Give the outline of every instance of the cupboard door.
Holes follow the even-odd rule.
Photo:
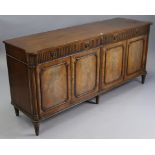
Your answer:
[[[44,64],[39,67],[39,72],[40,84],[39,82],[40,88],[40,97],[41,103],[40,101],[41,110],[42,112],[46,112],[51,110],[52,109],[67,103],[69,103],[70,99],[70,57],[62,59],[56,60],[55,60],[51,62]]]
[[[145,62],[146,48],[146,38],[147,40],[146,36],[142,36],[128,40],[127,44],[127,48],[126,65],[126,71],[125,78],[128,79],[138,75],[139,73],[140,75],[143,70],[144,70],[145,66]]]
[[[120,82],[123,81],[124,71],[125,54],[126,46],[126,42],[124,41],[125,42],[121,42],[113,44],[108,45],[103,48],[102,47],[101,62],[102,66],[101,67],[101,87],[102,89],[106,89],[112,87],[116,85]]]
[[[72,80],[72,95],[73,99],[80,99],[96,93],[97,93],[99,85],[99,71],[100,61],[99,56],[100,58],[100,52],[99,48],[95,49],[94,49],[77,54],[76,53],[73,57],[72,55]]]

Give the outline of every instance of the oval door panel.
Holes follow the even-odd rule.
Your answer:
[[[97,92],[98,88],[99,76],[99,54],[100,50],[98,49],[92,49],[94,50],[89,50],[73,56],[72,58],[73,64],[72,63],[73,67],[73,96],[77,98],[88,95],[92,93],[93,93]]]
[[[126,46],[126,42],[120,42],[112,44],[106,46],[103,48],[102,49],[102,54],[101,58],[102,60],[101,73],[102,89],[106,89],[108,86],[108,88],[113,86],[116,85],[123,80],[124,68],[124,63]]]
[[[40,74],[40,78],[41,102],[41,109],[44,111],[48,110],[56,106],[64,103],[68,101],[69,99],[69,85],[70,81],[69,80],[70,75],[69,69],[70,71],[70,67],[68,63],[69,62],[63,62],[63,60],[62,59],[60,63],[58,60],[58,62],[51,64],[47,66],[43,66],[41,69]]]
[[[127,75],[130,75],[140,71],[142,68],[142,61],[144,50],[144,48],[145,44],[144,46],[145,41],[144,38],[136,38],[138,39],[133,39],[129,40],[128,47],[127,63]]]

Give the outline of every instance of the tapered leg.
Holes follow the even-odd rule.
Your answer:
[[[99,96],[96,96],[96,104],[99,104]]]
[[[36,136],[40,135],[39,134],[39,127],[40,123],[37,121],[33,121],[33,123],[35,131]]]
[[[16,116],[19,116],[19,110],[18,109],[14,107],[15,112]]]
[[[141,83],[144,84],[145,82],[146,75],[142,75],[141,77],[142,79]]]

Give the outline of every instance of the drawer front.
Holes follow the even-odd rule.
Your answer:
[[[77,100],[90,96],[95,93],[98,92],[99,80],[99,73],[100,59],[99,61],[100,52],[99,48],[94,49],[90,50],[72,56],[72,96],[73,100]]]
[[[101,62],[101,87],[102,89],[106,89],[118,84],[119,82],[123,81],[124,72],[125,56],[126,45],[126,41],[122,42],[121,42],[113,44],[108,45],[103,48],[102,47]]]
[[[63,58],[65,59],[56,60],[46,64],[39,66],[38,71],[39,76],[38,74],[39,79],[38,81],[39,89],[40,109],[41,113],[48,112],[52,111],[53,113],[55,108],[56,112],[58,107],[59,108],[61,109],[61,106],[70,102],[70,58]]]
[[[140,74],[144,69],[145,67],[146,51],[147,53],[146,48],[146,40],[147,40],[146,36],[142,36],[128,40],[127,44],[127,48],[126,63],[126,73],[125,75],[126,79],[132,78],[133,77],[138,75],[136,74]]]

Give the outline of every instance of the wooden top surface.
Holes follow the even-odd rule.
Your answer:
[[[45,32],[31,35],[13,39],[11,39],[3,42],[18,47],[25,50],[28,53],[37,53],[37,51],[42,50],[48,48],[56,47],[62,45],[69,43],[70,43],[81,40],[89,39],[89,38],[98,36],[119,31],[136,27],[138,27],[151,24],[152,23],[146,22],[133,20],[120,18],[114,18],[116,19],[107,20],[98,22],[90,23],[82,25],[60,29],[52,31]]]

